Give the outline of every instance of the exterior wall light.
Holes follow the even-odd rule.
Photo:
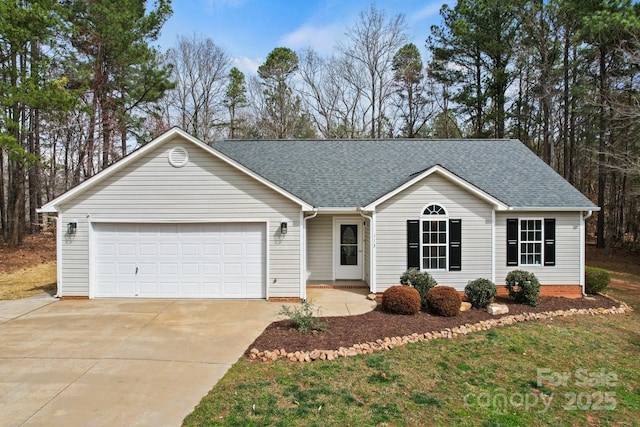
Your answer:
[[[287,222],[282,221],[280,225],[280,233],[283,235],[287,234],[288,229],[288,225]]]
[[[77,226],[77,222],[69,222],[67,225],[67,234],[71,235],[75,235],[76,234]]]

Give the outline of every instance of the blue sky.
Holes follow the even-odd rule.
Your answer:
[[[409,39],[426,55],[425,42],[431,25],[440,23],[439,10],[446,1],[436,0],[330,0],[173,0],[173,15],[163,28],[159,43],[162,50],[173,46],[178,35],[202,35],[211,39],[219,46],[225,49],[233,59],[234,65],[247,74],[254,73],[258,66],[263,63],[268,53],[276,47],[283,46],[297,51],[310,46],[322,55],[329,55],[336,44],[342,39],[347,28],[358,21],[359,13],[372,5],[385,12],[388,17],[401,13],[405,15]]]

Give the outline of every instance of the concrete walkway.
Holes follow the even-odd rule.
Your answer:
[[[266,326],[277,318],[282,304],[263,301],[156,300],[110,300],[58,301],[45,295],[16,301],[0,301],[0,426],[178,426]],[[321,315],[346,315],[370,311],[374,305],[365,298],[366,290],[312,290],[308,296],[321,311]]]

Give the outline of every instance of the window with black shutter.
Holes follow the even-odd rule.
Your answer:
[[[555,266],[556,259],[555,254],[555,226],[556,220],[553,218],[544,218],[544,266]]]
[[[449,271],[462,271],[462,240],[461,219],[449,219]]]
[[[420,269],[420,224],[419,220],[407,220],[407,269],[413,268]]]
[[[556,238],[555,225],[556,221],[554,218],[536,219],[527,218],[525,219],[507,219],[507,230],[506,254],[507,266],[521,266],[534,265],[555,266],[556,261],[555,252],[555,244]]]
[[[419,220],[407,220],[407,267],[425,270],[439,270],[462,271],[462,240],[461,219],[449,219],[446,211],[441,205],[431,204],[426,206],[421,213]]]
[[[518,219],[507,219],[507,240],[506,244],[507,250],[507,266],[518,266]]]

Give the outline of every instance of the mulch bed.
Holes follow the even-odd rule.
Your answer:
[[[306,351],[317,349],[337,349],[341,347],[349,347],[355,344],[375,341],[381,339],[442,330],[466,324],[473,324],[480,321],[502,317],[489,315],[485,310],[473,309],[461,313],[455,317],[443,317],[421,312],[416,315],[407,316],[390,314],[382,311],[379,303],[377,308],[368,313],[352,316],[328,317],[323,318],[328,324],[327,331],[314,334],[299,333],[290,320],[284,320],[272,323],[263,332],[248,348],[247,352],[253,348],[265,351],[285,348],[287,352]],[[587,298],[573,299],[558,297],[540,297],[537,307],[513,303],[509,298],[497,297],[494,302],[509,305],[509,315],[575,309],[604,308],[618,307],[619,303],[600,295]]]

